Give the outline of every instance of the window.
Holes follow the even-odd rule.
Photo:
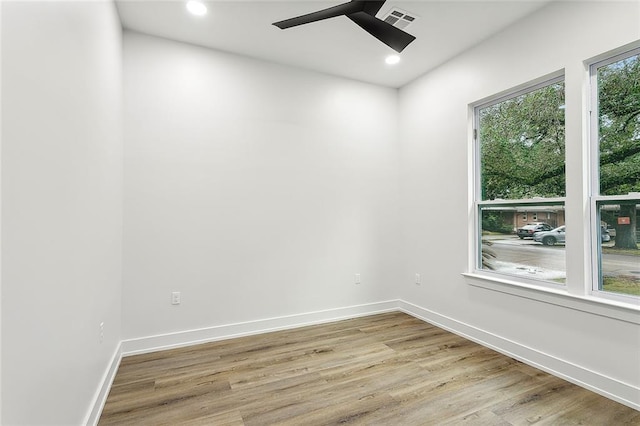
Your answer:
[[[590,67],[592,102],[591,122],[592,160],[592,240],[594,263],[593,293],[603,297],[626,298],[640,295],[640,252],[638,248],[640,200],[640,49],[635,49],[594,64]]]
[[[475,200],[477,216],[478,253],[476,269],[484,273],[509,275],[544,286],[564,286],[566,273],[564,248],[565,202],[565,101],[564,78],[560,76],[492,100],[474,108],[475,120],[476,175]],[[539,217],[547,220],[538,221]]]
[[[640,185],[640,40],[585,63],[584,81],[578,82],[574,73],[567,103],[575,119],[581,111],[584,121],[571,120],[567,152],[581,154],[572,158],[569,169],[565,171],[565,85],[563,76],[547,77],[472,105],[473,123],[472,148],[474,169],[471,201],[473,214],[470,220],[474,241],[469,252],[469,272],[464,274],[471,285],[640,324]],[[575,89],[586,82],[586,97]],[[567,216],[570,221],[568,235],[566,225]],[[565,175],[570,184],[566,190]]]

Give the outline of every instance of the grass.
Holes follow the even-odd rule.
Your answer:
[[[602,246],[602,253],[607,254],[616,254],[625,255],[636,256],[640,256],[640,249],[623,249],[612,247]]]
[[[634,295],[640,295],[640,279],[632,276],[605,276],[603,279],[603,291],[621,294]],[[552,279],[552,281],[562,284],[566,282],[565,278]]]
[[[629,276],[622,275],[620,276],[607,276],[603,277],[603,291],[611,292],[615,293],[633,295],[640,295],[640,278]]]

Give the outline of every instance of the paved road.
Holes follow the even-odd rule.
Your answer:
[[[491,248],[497,255],[494,261],[499,270],[519,275],[526,275],[542,279],[560,280],[565,277],[566,266],[564,245],[558,245],[549,247],[527,239],[521,240],[516,237],[497,238],[491,238],[493,244]],[[630,275],[640,277],[640,258],[635,256],[611,254],[603,254],[603,273],[610,275]]]

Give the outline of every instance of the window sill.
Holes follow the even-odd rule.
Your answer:
[[[570,294],[565,290],[556,289],[526,284],[513,280],[476,273],[462,273],[468,283],[473,286],[551,304],[627,322],[636,324],[640,324],[640,301],[638,304],[628,303],[591,296],[582,296]]]

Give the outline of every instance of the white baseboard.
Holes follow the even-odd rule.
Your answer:
[[[245,322],[229,324],[185,331],[126,340],[122,342],[122,350],[123,356],[133,355],[209,342],[294,328],[323,323],[393,311],[398,311],[398,301],[394,300],[325,310]]]
[[[449,331],[546,372],[597,393],[608,398],[640,411],[640,388],[628,384],[542,352],[446,316],[404,301],[398,301],[399,310],[431,324]]]
[[[93,426],[97,425],[99,420],[113,382],[122,358],[122,343],[120,342],[117,346],[115,351],[107,368],[103,375],[100,385],[95,394],[90,409],[85,418],[84,425],[89,425]]]

